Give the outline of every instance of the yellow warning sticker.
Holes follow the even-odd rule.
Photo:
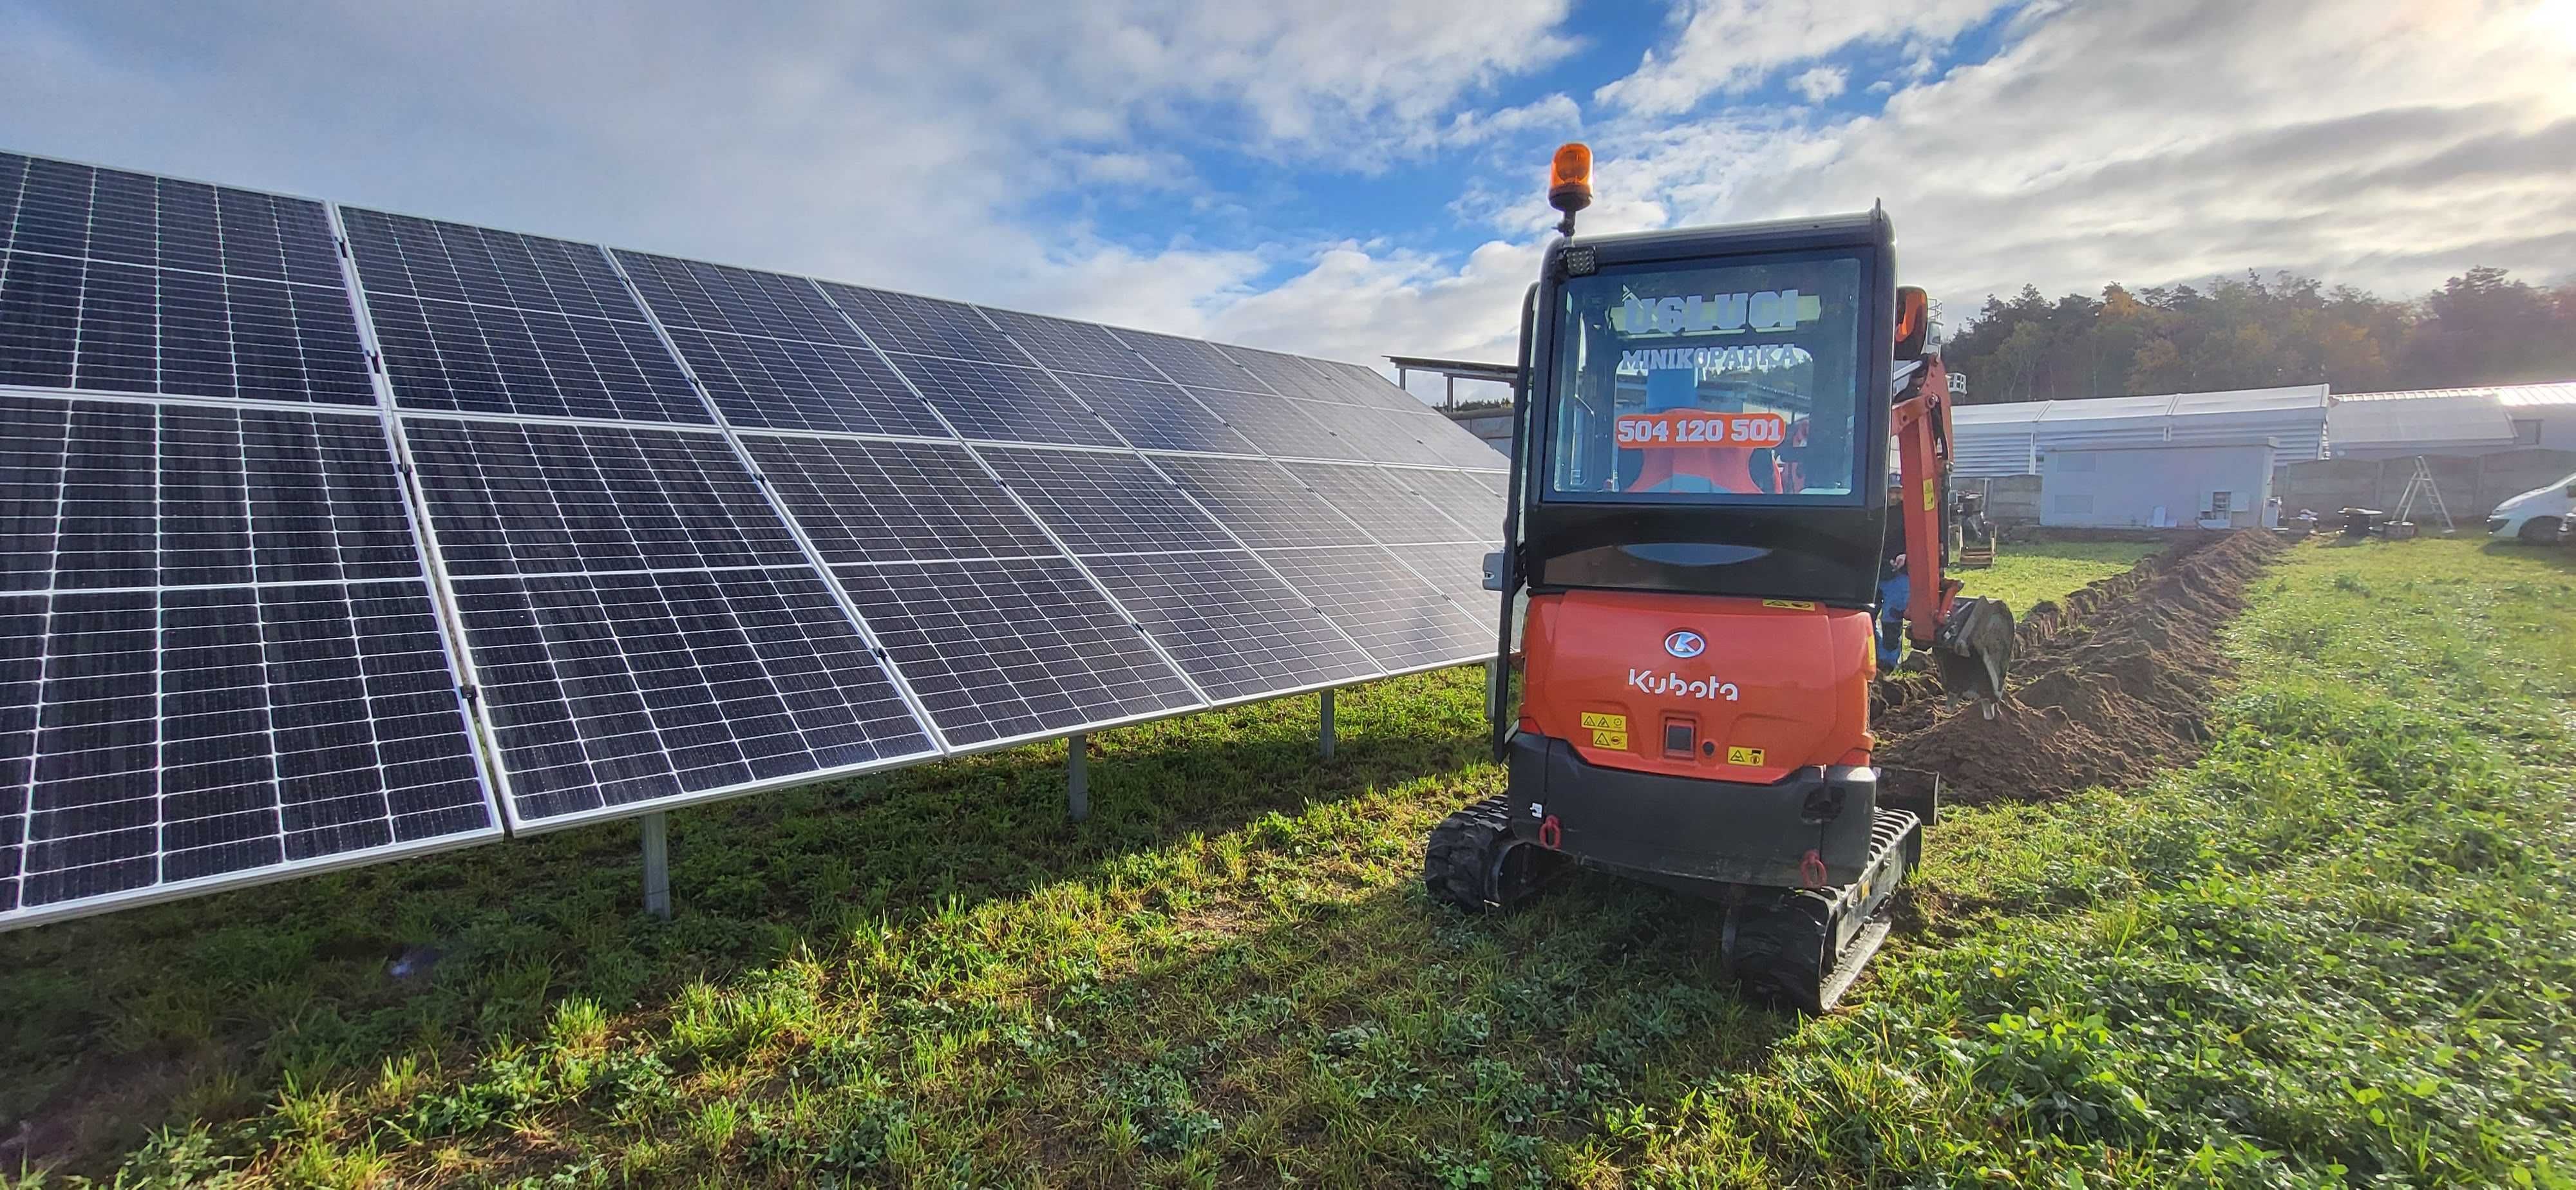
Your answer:
[[[1628,725],[1624,714],[1581,713],[1581,726],[1587,729],[1618,731],[1625,731]]]
[[[1734,746],[1730,746],[1727,751],[1727,763],[1731,765],[1757,767],[1763,765],[1765,753],[1762,749]]]
[[[1775,599],[1766,599],[1761,602],[1764,607],[1809,611],[1815,610],[1817,603],[1810,601]]]
[[[1596,729],[1592,733],[1592,742],[1595,747],[1616,750],[1625,750],[1629,747],[1627,734],[1623,731],[1603,730]]]
[[[1924,483],[1923,500],[1923,509],[1928,512],[1933,510],[1937,507],[1936,486],[1932,480],[1926,479]]]

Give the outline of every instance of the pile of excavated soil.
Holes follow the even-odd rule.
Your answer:
[[[2047,800],[2099,784],[2128,785],[2194,757],[2205,737],[2202,717],[2227,663],[2216,642],[2217,631],[2242,608],[2244,588],[2282,546],[2259,530],[2189,537],[2125,573],[2095,583],[2056,603],[2042,602],[2019,616],[2008,705],[1991,721],[1963,701],[1957,712],[1941,713],[1938,682],[1927,674],[1899,674],[1880,685],[1877,759],[1883,764],[1936,771],[1943,776],[1945,797],[1965,803],[2002,799]]]

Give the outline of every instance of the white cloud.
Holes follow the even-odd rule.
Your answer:
[[[1849,72],[1844,68],[1829,66],[1817,66],[1790,78],[1789,86],[1812,103],[1819,103],[1843,93],[1848,86]]]
[[[1952,37],[1994,11],[2005,0],[1920,0],[1914,3],[1798,3],[1793,0],[1688,0],[1680,13],[1681,31],[1671,44],[1648,50],[1635,73],[1596,89],[1594,100],[1649,117],[1686,112],[1707,97],[1754,87],[1784,67],[1820,58],[1854,44],[1886,43],[1909,37],[1926,45]]]
[[[1897,87],[1879,116],[1823,118],[1736,106],[1682,122],[1631,114],[1590,124],[1599,205],[1585,216],[1586,231],[1713,223],[1863,209],[1882,199],[1899,227],[1906,280],[1932,287],[1958,319],[2031,281],[2052,295],[2120,280],[2137,287],[2282,267],[2409,297],[2477,264],[2499,264],[2539,282],[2576,274],[2576,194],[2566,185],[2576,146],[2576,24],[2542,4],[2497,2],[2472,16],[2390,8],[2367,0],[2316,0],[2298,7],[2205,1],[2185,6],[2084,6],[2019,17],[1997,58]],[[1354,287],[1352,306],[1386,305],[1381,315],[1311,323],[1310,346],[1347,355],[1440,350],[1507,359],[1519,294],[1530,273],[1376,261],[1397,283]],[[1461,216],[1499,230],[1531,269],[1551,218],[1524,174],[1470,184]],[[1456,301],[1439,320],[1414,319],[1419,295],[1484,279],[1477,303]],[[1483,345],[1456,324],[1481,302]]]

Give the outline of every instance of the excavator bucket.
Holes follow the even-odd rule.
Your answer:
[[[2008,608],[1997,599],[1969,598],[1956,601],[1937,635],[1934,656],[1936,671],[1950,698],[1974,697],[1984,717],[1993,719],[2007,700],[2006,685],[2014,643],[2014,620]]]

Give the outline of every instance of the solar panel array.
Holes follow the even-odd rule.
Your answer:
[[[0,927],[257,879],[655,809],[1479,658],[1493,640],[1479,558],[1501,522],[1501,457],[1363,367],[865,288],[0,153],[0,753]]]

